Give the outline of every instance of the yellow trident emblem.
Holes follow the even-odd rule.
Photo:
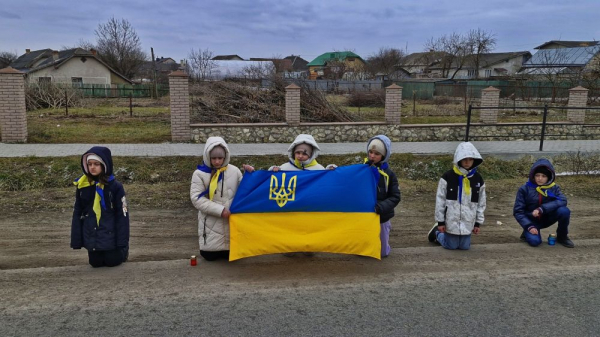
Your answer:
[[[279,207],[283,207],[288,201],[295,201],[295,192],[296,188],[297,176],[295,176],[289,180],[288,185],[286,191],[285,185],[286,173],[282,173],[282,178],[281,187],[279,187],[279,183],[275,175],[271,175],[269,200],[275,200]]]

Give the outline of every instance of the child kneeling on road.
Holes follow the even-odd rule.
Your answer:
[[[190,192],[190,200],[198,211],[198,227],[200,254],[205,260],[210,261],[221,259],[229,259],[230,237],[229,219],[230,213],[229,209],[242,178],[242,173],[236,166],[229,164],[230,158],[230,150],[222,137],[209,137],[204,147],[203,164],[198,166],[192,177]],[[250,172],[255,171],[251,165],[243,165],[244,170]]]
[[[440,244],[447,249],[454,249],[469,250],[472,233],[478,234],[484,221],[484,213],[486,206],[486,197],[484,180],[477,171],[477,167],[484,161],[473,144],[466,141],[458,145],[454,155],[454,168],[444,173],[439,182],[436,196],[435,217],[436,223],[429,232],[428,237],[429,242]]]
[[[128,260],[130,228],[128,209],[124,188],[115,178],[113,174],[113,166],[111,152],[108,148],[97,146],[84,153],[81,160],[82,169],[84,174],[73,183],[77,188],[71,228],[71,248],[78,249],[85,247],[88,251],[89,264],[94,268],[105,266],[111,267],[119,265]]]
[[[534,247],[540,245],[542,241],[540,230],[549,227],[558,221],[557,236],[557,242],[568,248],[573,248],[574,244],[568,236],[568,228],[570,220],[570,211],[567,207],[567,199],[555,182],[555,170],[549,160],[541,158],[532,165],[527,183],[520,187],[517,193],[513,211],[513,215],[523,229],[521,240],[525,241],[530,245]]]

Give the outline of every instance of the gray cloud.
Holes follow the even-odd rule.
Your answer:
[[[277,55],[299,54],[309,60],[332,49],[352,49],[364,57],[376,52],[381,46],[407,48],[409,52],[419,52],[429,38],[453,32],[463,33],[474,28],[481,28],[496,34],[498,51],[528,50],[550,39],[583,40],[600,38],[600,27],[596,25],[596,13],[600,12],[600,3],[595,0],[582,0],[575,3],[550,3],[544,0],[493,0],[484,2],[479,0],[421,0],[417,2],[405,2],[342,0],[317,1],[299,0],[288,3],[278,0],[181,0],[177,1],[159,0],[107,0],[100,2],[80,2],[74,5],[72,1],[56,0],[50,3],[38,0],[23,0],[16,2],[6,2],[0,12],[0,49],[15,50],[51,48],[76,44],[80,39],[94,41],[94,28],[112,17],[124,18],[130,21],[140,36],[145,49],[152,47],[161,55],[180,59],[186,57],[191,48],[207,48],[218,54],[238,54],[243,57],[266,57]]]

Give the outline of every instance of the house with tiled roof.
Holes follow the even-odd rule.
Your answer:
[[[350,51],[344,51],[340,52],[328,52],[320,55],[307,64],[309,71],[310,79],[329,78],[336,79],[340,79],[347,73],[362,72],[366,62],[358,55]]]
[[[234,54],[235,55],[218,55],[213,57],[212,60],[217,60],[221,61],[225,60],[238,61],[243,61],[244,59],[238,55]]]
[[[529,51],[518,51],[516,52],[490,53],[484,53],[479,56],[479,65],[478,70],[476,64],[476,55],[468,55],[463,66],[457,70],[457,66],[454,62],[449,72],[449,77],[456,73],[453,79],[485,79],[514,76],[532,56]]]
[[[28,82],[55,83],[92,84],[102,84],[106,85],[115,84],[132,84],[130,80],[114,70],[99,58],[95,50],[87,50],[80,48],[75,48],[71,49],[59,51],[50,49],[34,50],[26,49],[26,53],[22,55],[10,64],[11,67],[25,73]]]
[[[519,72],[520,75],[539,76],[545,77],[550,76],[569,76],[575,74],[579,74],[587,72],[596,71],[600,68],[600,44],[583,47],[559,48],[542,48],[537,51],[530,60],[527,61]]]
[[[539,45],[533,49],[554,49],[567,48],[588,47],[599,45],[599,41],[568,41],[556,40],[552,40]]]

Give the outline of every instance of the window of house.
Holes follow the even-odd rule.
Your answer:
[[[352,62],[355,61],[355,58],[351,57],[348,57],[347,60],[348,62]]]
[[[81,77],[73,77],[71,78],[72,84],[73,86],[80,87],[83,85],[83,81]]]
[[[475,73],[475,70],[471,69],[469,69],[468,72],[467,76],[470,77],[468,78],[474,77]]]
[[[485,69],[485,77],[491,77],[492,73],[492,70],[491,69],[487,69],[486,71]]]
[[[38,79],[38,83],[41,84],[50,84],[51,82],[51,77],[39,77]]]

